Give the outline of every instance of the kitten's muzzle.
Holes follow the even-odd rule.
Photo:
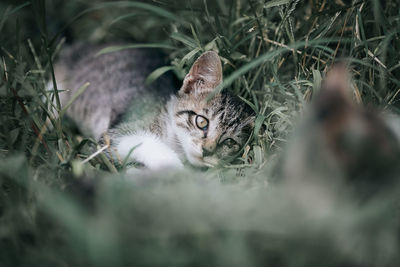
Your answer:
[[[210,156],[202,156],[196,155],[192,155],[188,158],[190,163],[195,166],[202,167],[208,167],[210,168],[216,166],[218,162]]]
[[[202,147],[203,153],[203,157],[205,157],[213,155],[215,151],[216,145],[214,144],[207,144],[209,145],[205,145]]]

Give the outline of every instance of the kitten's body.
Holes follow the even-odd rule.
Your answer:
[[[142,163],[149,169],[161,169],[166,167],[181,168],[186,161],[195,166],[216,166],[219,161],[235,154],[248,138],[248,131],[254,119],[254,114],[246,105],[227,93],[218,94],[208,102],[207,96],[222,80],[222,68],[218,55],[214,52],[206,52],[195,62],[177,95],[172,76],[165,76],[148,86],[144,85],[145,77],[162,64],[162,57],[157,51],[140,49],[119,51],[95,57],[101,47],[83,47],[90,51],[84,54],[76,52],[80,49],[75,47],[64,53],[56,67],[57,78],[61,83],[61,89],[72,89],[67,93],[63,93],[61,100],[64,105],[83,84],[90,81],[90,86],[73,104],[68,111],[67,115],[74,120],[84,134],[91,135],[98,139],[106,136],[110,137],[111,145],[107,155],[115,162],[120,162],[129,155],[131,161]],[[120,123],[116,125],[118,118],[122,118]]]
[[[78,44],[63,50],[55,68],[59,89],[68,90],[60,94],[60,98],[63,105],[67,103],[80,87],[89,82],[90,84],[83,94],[79,97],[67,111],[67,115],[73,119],[83,134],[99,139],[103,133],[116,124],[132,103],[132,101],[145,104],[149,102],[154,103],[166,101],[169,95],[176,92],[176,82],[171,74],[164,75],[149,85],[145,85],[145,78],[154,70],[164,64],[163,55],[159,51],[152,49],[129,49],[101,55],[96,55],[104,46]],[[155,112],[154,105],[143,105],[146,109],[146,114]]]

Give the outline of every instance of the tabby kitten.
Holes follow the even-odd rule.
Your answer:
[[[211,167],[237,154],[248,138],[254,121],[254,112],[240,100],[226,92],[220,93],[208,100],[208,96],[222,81],[222,67],[218,54],[211,51],[203,53],[196,61],[184,79],[182,87],[176,94],[171,77],[163,77],[151,86],[145,86],[144,81],[150,71],[158,65],[161,57],[147,50],[136,49],[116,52],[95,57],[91,54],[81,55],[75,64],[68,60],[69,66],[61,61],[58,67],[63,87],[72,89],[61,98],[64,105],[84,82],[91,82],[90,86],[76,101],[67,113],[84,133],[92,135],[104,143],[110,143],[107,155],[115,162],[119,163],[129,156],[129,162],[142,163],[147,169],[156,170],[167,168],[182,168],[185,161],[197,167]],[[70,66],[74,66],[72,71]]]

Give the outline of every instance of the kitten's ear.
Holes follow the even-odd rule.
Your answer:
[[[354,104],[351,94],[351,90],[350,73],[348,67],[343,63],[337,63],[327,72],[326,76],[322,82],[321,88],[319,93],[315,97],[313,101],[313,106],[315,114],[318,114],[318,116],[334,116],[338,117],[342,116],[345,112],[349,112],[353,108]],[[339,115],[335,113],[341,111],[343,114]]]
[[[344,99],[351,102],[351,90],[350,73],[348,67],[342,61],[341,63],[337,63],[328,71],[324,80],[321,87],[321,93],[326,93],[335,94],[342,97]]]
[[[183,84],[180,90],[180,94],[188,94],[206,92],[210,92],[217,86],[222,82],[222,68],[220,59],[217,53],[213,51],[209,51],[204,53],[197,59],[184,79]]]

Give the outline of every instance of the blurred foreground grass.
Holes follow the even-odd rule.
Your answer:
[[[116,266],[120,265],[157,266],[257,266],[262,265],[285,266],[399,266],[399,202],[397,185],[367,202],[357,201],[347,190],[331,192],[335,201],[307,199],[313,188],[301,195],[275,183],[280,178],[274,169],[295,122],[306,104],[319,89],[323,73],[335,60],[344,57],[351,63],[354,80],[352,87],[356,103],[370,104],[395,113],[399,113],[400,63],[399,45],[400,5],[397,1],[243,1],[108,1],[4,1],[0,3],[1,93],[0,173],[0,266]],[[243,155],[243,164],[204,172],[189,170],[182,172],[130,178],[123,174],[112,174],[82,161],[88,156],[82,148],[91,140],[77,137],[65,120],[56,118],[53,111],[58,108],[42,103],[41,96],[57,97],[45,87],[52,74],[52,62],[63,42],[111,42],[116,40],[136,44],[151,44],[164,49],[171,61],[171,69],[182,79],[195,58],[204,50],[217,49],[224,63],[225,87],[248,102],[257,112],[256,134]],[[49,118],[54,130],[47,130],[44,123]]]

